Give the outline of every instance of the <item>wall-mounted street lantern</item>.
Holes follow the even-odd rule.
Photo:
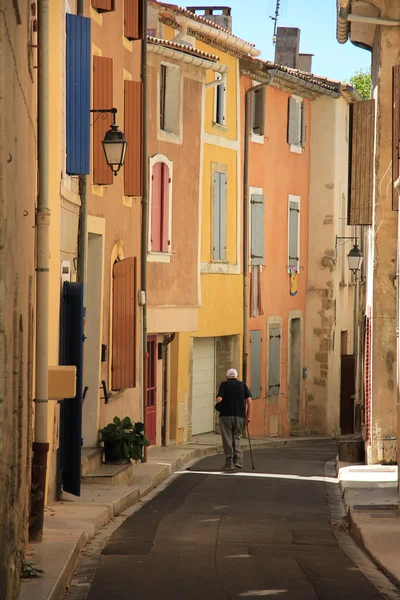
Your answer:
[[[116,115],[117,111],[116,107],[111,109],[92,109],[91,112],[96,113],[113,113],[113,122],[106,134],[102,142],[106,160],[108,165],[116,176],[118,172],[124,163],[126,151],[128,143],[126,139],[123,131],[120,131],[116,122]]]
[[[350,251],[347,257],[348,259],[349,269],[355,274],[357,272],[361,270],[361,268],[363,261],[363,256],[356,242],[353,247]]]

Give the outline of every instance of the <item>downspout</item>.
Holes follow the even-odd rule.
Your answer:
[[[32,466],[30,520],[29,535],[31,540],[41,541],[43,536],[44,509],[46,488],[47,462],[49,449],[48,434],[48,362],[49,306],[49,274],[50,262],[49,258],[50,206],[49,179],[49,135],[50,77],[49,58],[50,54],[49,25],[49,0],[40,0],[38,4],[38,184],[38,195],[36,216],[36,324],[35,405],[35,421]]]
[[[147,371],[148,367],[147,334],[147,250],[148,228],[148,180],[147,131],[147,0],[142,0],[143,12],[143,36],[141,48],[141,70],[142,92],[142,141],[141,152],[142,172],[141,176],[142,180],[142,208],[141,231],[141,269],[142,313],[142,342],[141,371],[142,391],[141,395],[144,427],[147,423]],[[144,447],[144,461],[147,462],[147,447]]]
[[[168,424],[168,415],[170,390],[169,387],[169,345],[174,341],[176,333],[172,333],[169,337],[164,337],[163,345],[164,357],[163,390],[163,402],[162,425],[162,445],[165,446],[167,445],[168,437],[167,433],[169,429]]]
[[[77,281],[83,283],[83,318],[85,323],[86,313],[86,294],[87,272],[87,246],[88,242],[87,221],[88,212],[87,211],[87,175],[79,175],[79,193],[81,204],[79,215],[78,238],[78,254],[77,277]],[[77,7],[77,14],[80,16],[85,16],[85,4],[84,0],[78,0]]]
[[[248,331],[249,312],[248,301],[248,254],[249,234],[248,230],[249,226],[249,158],[250,143],[251,123],[251,94],[266,87],[271,84],[275,76],[275,72],[267,76],[270,77],[267,82],[260,84],[248,89],[245,96],[245,124],[244,157],[243,197],[243,328],[243,347],[242,378],[245,382],[247,377],[248,353],[249,338]]]

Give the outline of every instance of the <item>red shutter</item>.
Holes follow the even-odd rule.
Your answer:
[[[392,166],[392,181],[394,185],[400,174],[399,166],[400,148],[400,73],[400,65],[393,66],[393,143]],[[399,192],[393,185],[392,208],[397,211],[399,208]]]
[[[154,252],[158,252],[162,251],[161,235],[162,235],[161,225],[162,219],[162,198],[163,176],[163,163],[157,163],[153,166],[152,177],[152,191],[151,214],[151,250]]]
[[[108,113],[93,113],[93,180],[94,184],[103,185],[111,185],[113,182],[113,174],[106,161],[102,144],[106,131],[109,129],[113,119],[112,115]],[[93,109],[109,109],[113,108],[113,63],[112,59],[98,56],[93,56]]]
[[[171,183],[170,176],[169,168],[167,164],[162,163],[162,203],[161,226],[161,247],[163,252],[168,252],[170,243],[169,238],[169,187]]]
[[[114,10],[113,4],[113,0],[92,0],[92,7],[101,12],[111,11]]]
[[[131,40],[143,38],[143,28],[142,7],[143,5],[142,0],[124,0],[124,34],[127,38]]]
[[[142,83],[133,81],[125,81],[124,89],[125,101],[125,121],[124,126],[125,136],[128,142],[125,160],[124,171],[124,192],[126,196],[141,196],[142,191],[141,184],[141,151],[142,129]]]
[[[136,377],[136,257],[131,257],[115,263],[113,270],[113,319],[112,342],[112,389],[117,390],[135,387]]]

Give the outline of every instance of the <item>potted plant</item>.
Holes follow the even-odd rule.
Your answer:
[[[114,417],[113,422],[108,424],[107,426],[99,430],[104,447],[105,457],[105,462],[111,464],[119,464],[128,463],[132,461],[143,461],[143,447],[150,444],[144,433],[144,424],[140,422],[133,423],[129,417],[122,418]]]

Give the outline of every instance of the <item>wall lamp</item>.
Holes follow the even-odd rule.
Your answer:
[[[91,109],[90,113],[109,113],[113,114],[113,122],[106,134],[102,142],[106,160],[108,165],[116,176],[118,172],[124,163],[126,151],[128,143],[125,137],[124,132],[120,131],[116,122],[116,115],[117,111],[116,107],[111,109]]]
[[[360,272],[363,261],[363,256],[359,248],[358,243],[358,237],[342,237],[336,236],[336,241],[335,248],[337,249],[339,240],[355,240],[354,245],[347,256],[349,268],[355,275],[359,270]]]

